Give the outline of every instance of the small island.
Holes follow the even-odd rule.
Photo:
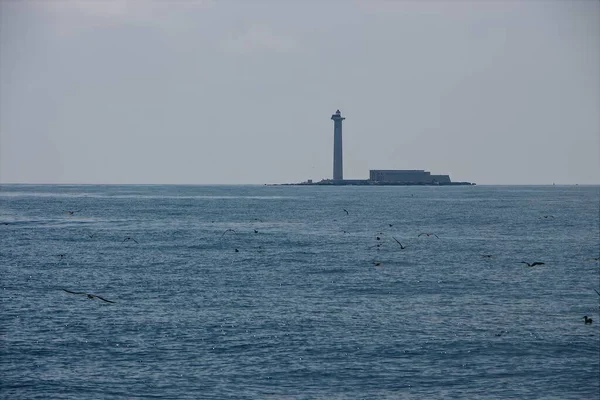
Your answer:
[[[315,183],[311,178],[305,182],[282,184],[285,185],[333,185],[337,186],[344,185],[377,185],[398,186],[421,185],[437,185],[441,186],[458,185],[475,185],[475,183],[467,182],[452,182],[449,175],[432,175],[429,171],[421,170],[370,170],[369,179],[343,179],[342,142],[342,123],[346,118],[342,116],[339,108],[331,117],[334,123],[333,179],[324,179]]]
[[[286,185],[367,185],[390,186],[433,185],[445,186],[468,185],[475,185],[475,183],[467,182],[451,182],[449,175],[432,175],[429,171],[421,170],[370,170],[369,179],[324,179],[320,181],[314,182],[310,179],[304,182],[283,184]]]

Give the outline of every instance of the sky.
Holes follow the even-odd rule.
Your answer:
[[[0,183],[203,184],[255,184],[294,182],[332,178],[333,124],[329,117],[339,108],[346,119],[343,124],[344,178],[367,179],[370,169],[423,169],[435,174],[449,174],[452,180],[491,184],[600,184],[600,0],[383,1],[299,0],[52,1],[0,0]]]

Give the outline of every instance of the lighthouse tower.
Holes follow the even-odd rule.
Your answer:
[[[334,131],[333,166],[333,180],[343,180],[343,172],[342,149],[342,121],[346,118],[341,116],[340,110],[338,109],[335,114],[332,115],[331,118],[334,122]]]

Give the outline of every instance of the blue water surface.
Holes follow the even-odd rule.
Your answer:
[[[1,399],[141,398],[180,399],[453,399],[596,399],[600,397],[600,295],[599,245],[600,192],[598,186],[340,187],[290,186],[194,186],[0,185],[0,378]],[[62,289],[94,294],[115,303],[68,293]],[[531,268],[521,261],[545,263]],[[585,325],[584,314],[595,320]]]

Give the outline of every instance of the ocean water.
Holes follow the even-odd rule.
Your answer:
[[[71,399],[75,398],[248,399],[597,399],[600,395],[600,295],[600,263],[594,259],[600,253],[600,187],[484,186],[458,187],[169,186],[72,186],[0,185],[0,399]],[[62,290],[97,294],[113,304]],[[521,261],[546,263],[531,268]],[[585,325],[584,314],[595,320]]]

